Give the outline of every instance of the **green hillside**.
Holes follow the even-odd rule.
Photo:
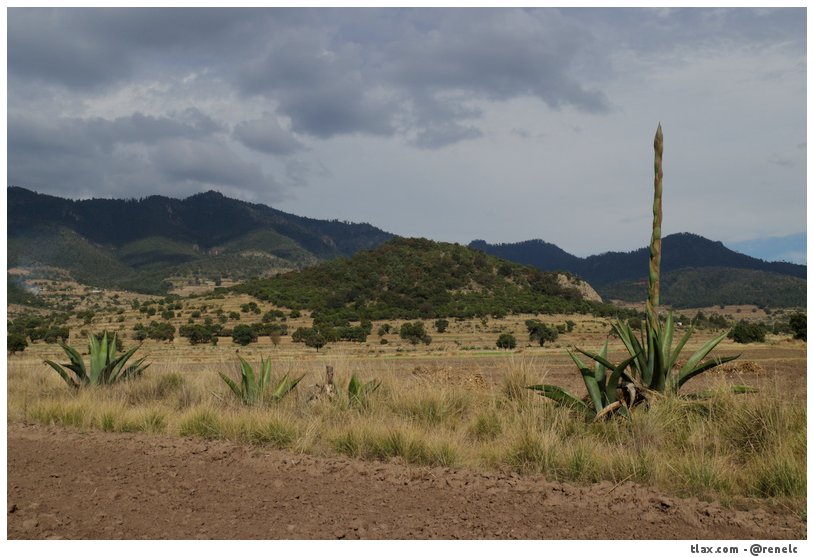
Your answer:
[[[677,308],[712,306],[717,304],[736,305],[753,304],[762,307],[806,307],[806,281],[796,277],[763,271],[717,267],[704,268],[687,268],[662,273],[661,294],[662,302]],[[624,281],[598,288],[599,292],[605,298],[630,302],[645,301],[647,293],[646,279],[632,281]]]
[[[568,313],[573,312],[607,314],[618,312],[613,306],[585,301],[577,290],[563,287],[558,283],[556,273],[545,273],[530,267],[512,263],[460,245],[435,242],[429,240],[396,238],[374,250],[361,252],[350,258],[336,259],[316,266],[266,279],[253,280],[233,288],[283,307],[312,310],[320,320],[405,319],[447,317],[499,316],[509,313]]]
[[[229,278],[237,280],[308,266],[324,260],[351,255],[361,249],[371,249],[393,236],[371,225],[311,219],[285,213],[269,207],[228,198],[216,192],[198,194],[183,200],[154,196],[139,200],[96,199],[75,201],[41,194],[17,187],[7,189],[8,205],[8,243],[9,265],[30,268],[39,266],[63,268],[80,283],[107,288],[119,288],[152,294],[165,294],[171,284],[166,279],[193,276],[205,279]]]

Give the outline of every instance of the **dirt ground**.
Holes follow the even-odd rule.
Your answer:
[[[261,450],[224,442],[135,434],[86,433],[45,426],[8,424],[8,539],[27,539],[519,539],[805,539],[805,523],[799,516],[764,507],[736,511],[694,499],[679,499],[630,483],[601,483],[581,488],[547,481],[540,477],[440,468],[416,468],[394,463],[366,462],[337,457],[322,458],[274,450]]]

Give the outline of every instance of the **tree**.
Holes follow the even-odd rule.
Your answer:
[[[806,314],[800,313],[795,313],[789,317],[789,325],[792,329],[794,338],[807,341],[807,318]]]
[[[527,329],[529,332],[529,340],[539,342],[540,346],[544,346],[545,342],[550,341],[555,341],[559,333],[555,327],[549,327],[540,321],[531,319],[525,322]]]
[[[498,348],[505,349],[512,349],[516,348],[516,338],[512,334],[508,333],[502,333],[498,338],[496,344]]]
[[[7,351],[11,354],[24,351],[28,344],[26,338],[22,334],[10,333],[7,338]]]
[[[155,340],[166,341],[173,341],[176,330],[172,324],[165,322],[161,322],[151,321],[146,330],[147,337]]]
[[[727,336],[736,342],[739,343],[764,342],[766,330],[761,324],[751,323],[741,320],[735,326],[729,333]]]
[[[258,335],[254,328],[248,325],[243,324],[234,327],[232,335],[233,342],[244,346],[257,341]]]
[[[416,345],[420,342],[426,344],[430,344],[432,338],[425,332],[424,323],[420,321],[415,322],[409,322],[402,325],[399,332],[399,336],[403,339],[409,341],[411,344]]]
[[[435,327],[438,333],[444,333],[448,327],[449,323],[449,321],[445,319],[437,319],[435,322]]]

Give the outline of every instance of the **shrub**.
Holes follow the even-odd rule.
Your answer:
[[[439,319],[435,321],[435,327],[438,333],[443,333],[447,330],[449,323],[449,321],[445,319]]]
[[[736,324],[734,328],[728,333],[727,337],[738,343],[765,342],[765,337],[766,331],[763,325],[755,323],[749,323],[742,320]]]
[[[399,333],[400,338],[408,341],[412,344],[415,345],[422,341],[425,344],[430,344],[432,338],[425,332],[424,323],[420,321],[404,323],[401,327]]]
[[[11,354],[24,351],[28,344],[26,338],[22,334],[10,333],[7,338],[7,351]]]
[[[232,336],[233,342],[238,344],[244,346],[257,341],[258,335],[255,329],[248,325],[238,325],[233,329]]]
[[[794,338],[800,340],[807,341],[807,316],[803,313],[795,313],[789,317],[789,325],[792,330]]]
[[[316,348],[317,351],[324,346],[328,341],[321,331],[315,328],[311,328],[299,327],[292,335],[293,342],[303,342],[308,347]]]
[[[558,329],[550,327],[538,320],[529,319],[525,323],[525,324],[529,333],[529,340],[539,342],[540,346],[544,346],[545,342],[556,340],[559,334]]]
[[[497,347],[503,349],[512,349],[516,348],[516,338],[512,334],[508,333],[502,333],[499,337],[496,343]]]

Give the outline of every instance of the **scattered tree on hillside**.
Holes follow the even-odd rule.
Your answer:
[[[243,325],[238,325],[233,329],[232,336],[233,342],[244,346],[257,341],[258,335],[255,329],[249,325],[241,324]]]
[[[794,338],[807,341],[807,316],[803,313],[795,313],[789,317],[789,325],[793,332]]]
[[[502,333],[498,338],[496,344],[498,348],[505,349],[512,349],[516,348],[516,338],[512,334],[508,333]]]
[[[729,333],[727,336],[731,339],[738,343],[764,342],[765,340],[766,329],[762,324],[756,323],[750,323],[741,319]]]
[[[17,352],[23,352],[28,345],[26,338],[22,334],[10,333],[7,338],[7,350],[9,354],[13,354]]]
[[[554,341],[558,336],[558,331],[556,328],[550,327],[538,320],[531,319],[526,321],[525,324],[529,333],[529,340],[539,342],[540,346],[544,346],[545,342],[550,341]]]
[[[430,344],[432,339],[425,331],[424,323],[420,321],[410,322],[402,324],[398,335],[403,339],[409,341],[411,344],[416,345],[420,342],[426,344]]]

